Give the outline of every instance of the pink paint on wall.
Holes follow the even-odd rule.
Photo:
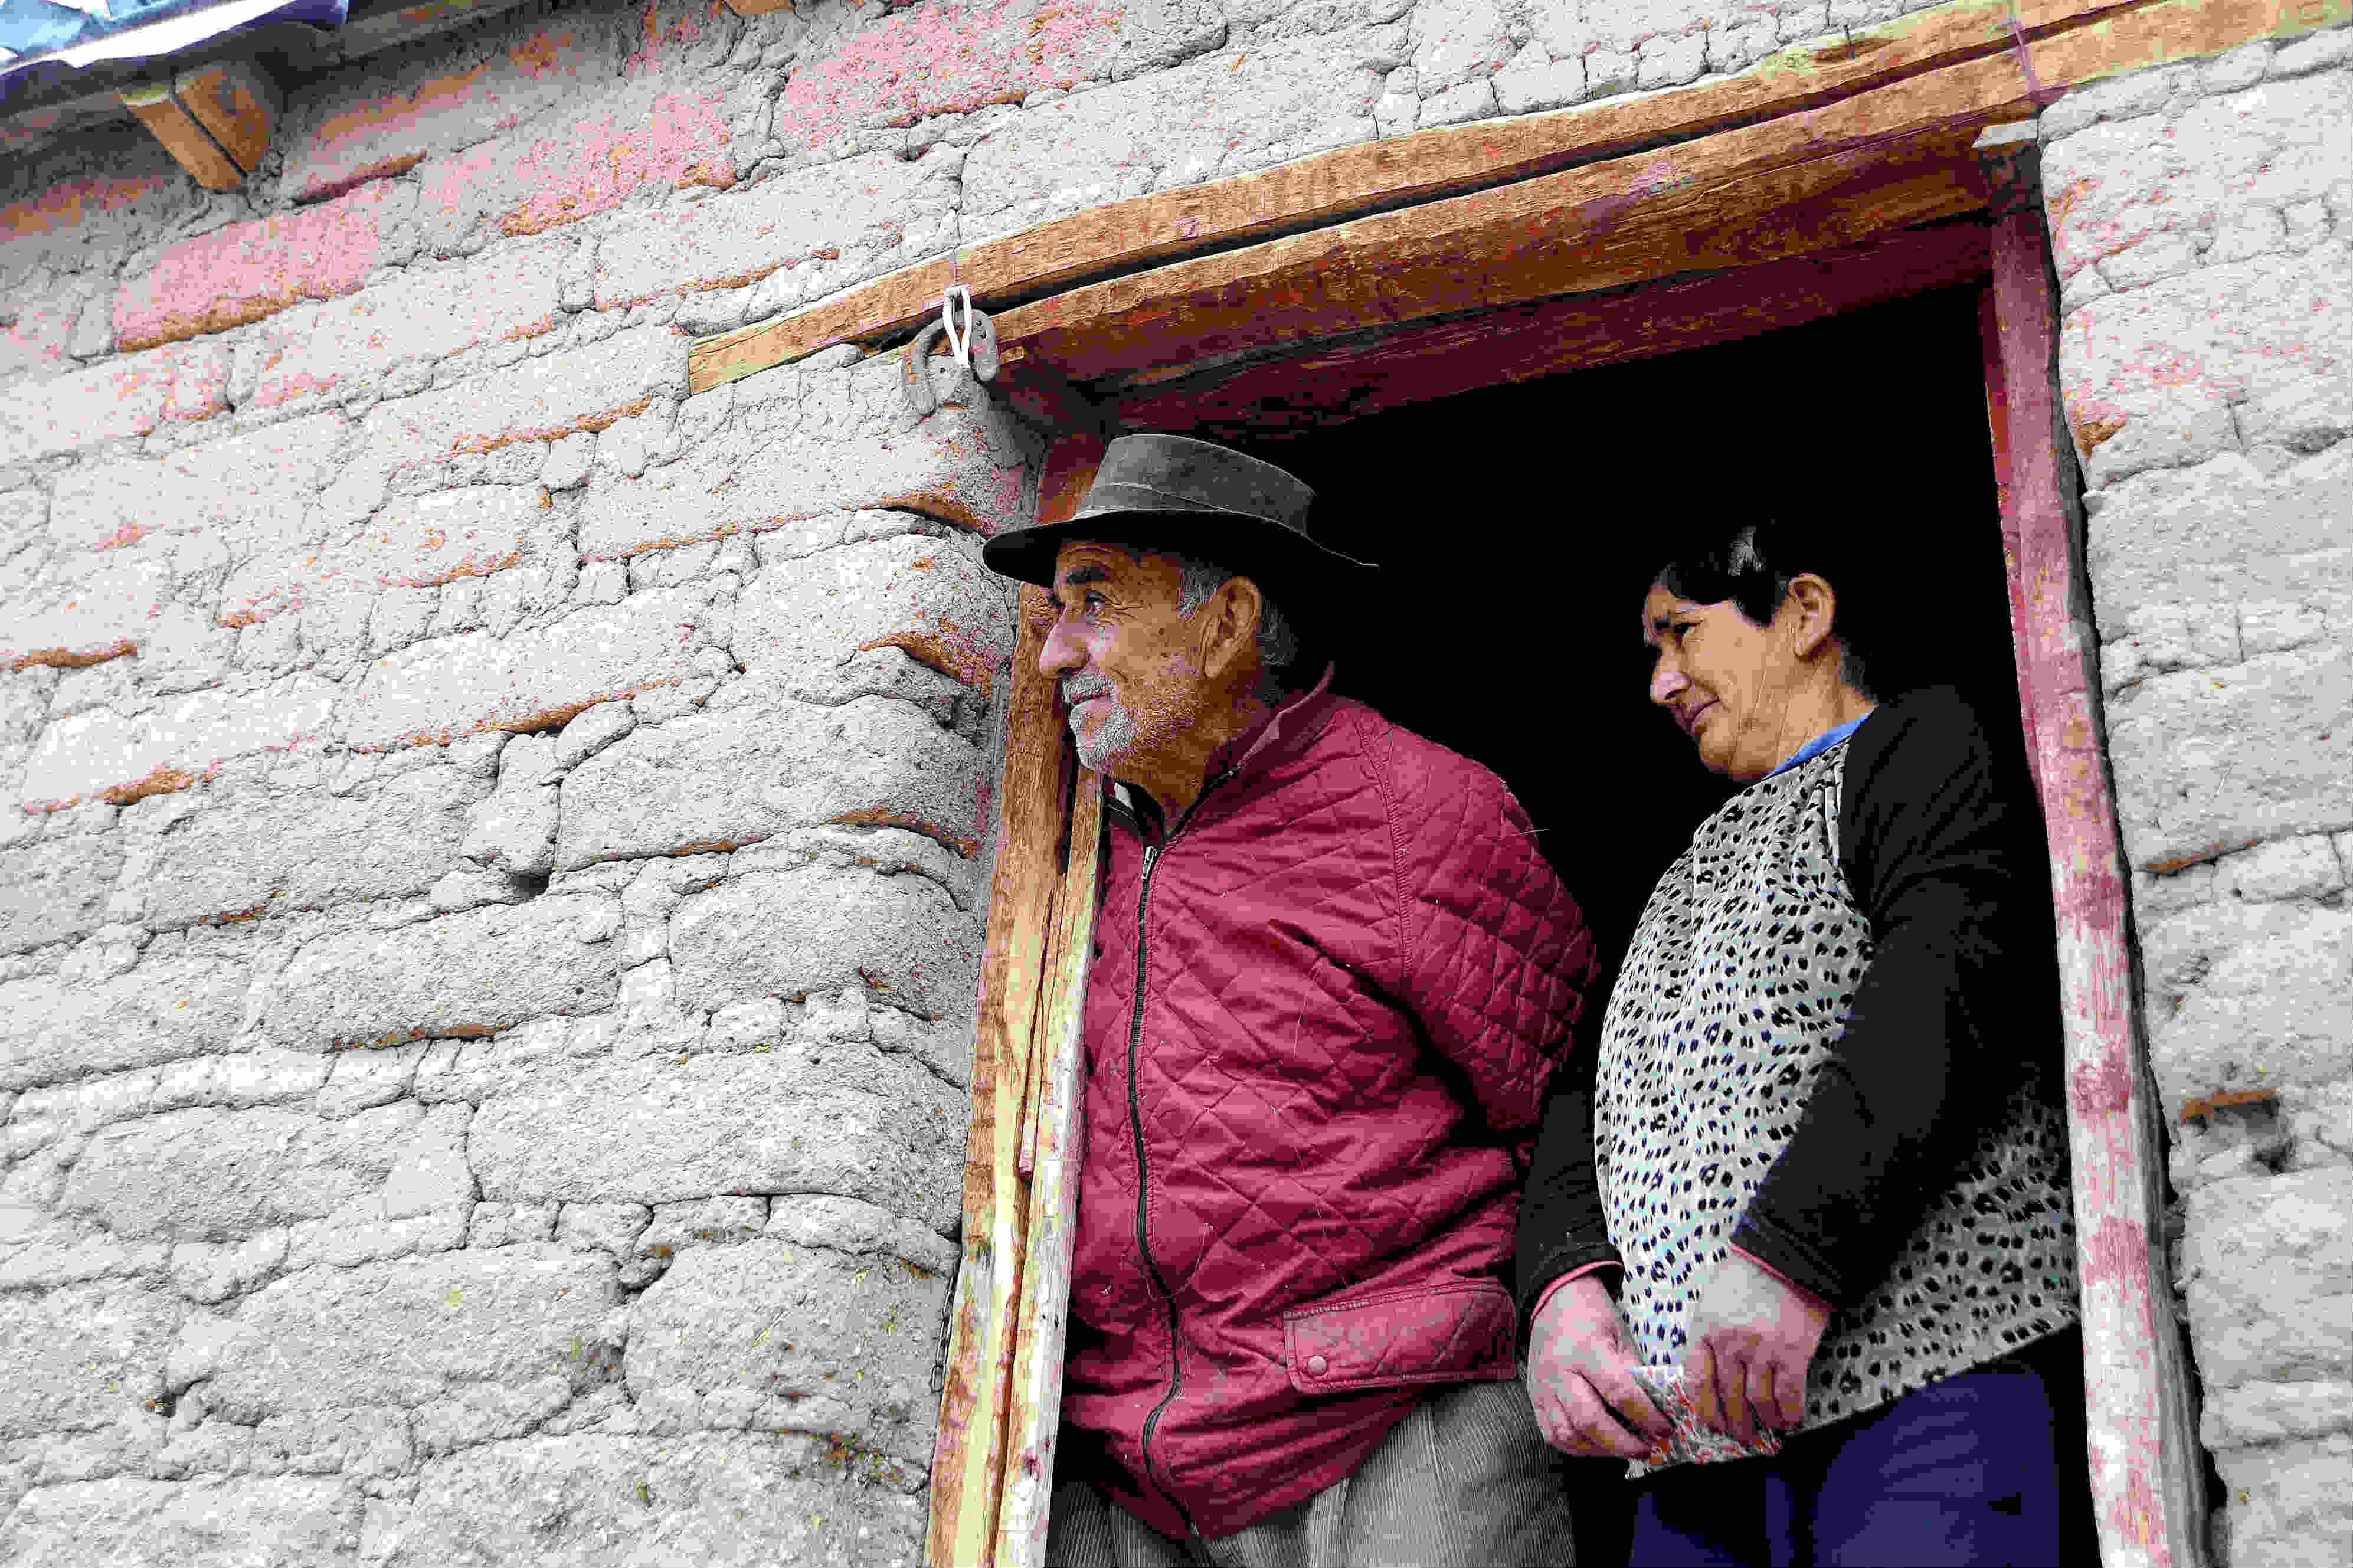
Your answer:
[[[274,319],[258,332],[261,368],[250,401],[259,407],[284,404],[384,374],[406,359],[440,359],[485,343],[538,336],[554,329],[558,307],[557,273],[573,247],[566,237],[498,247],[485,256],[455,267],[414,266],[344,298],[297,309]]]
[[[374,179],[403,174],[430,155],[472,144],[515,127],[611,71],[610,43],[601,47],[574,29],[542,28],[470,68],[417,81],[402,91],[353,104],[322,117],[289,144],[285,193],[299,201],[331,195]]]
[[[516,69],[528,78],[543,80],[577,76],[578,72],[580,37],[572,31],[558,32],[541,28],[508,48],[507,58]]]
[[[1103,74],[1117,52],[1124,5],[1093,3],[1048,4],[1031,13],[1009,0],[989,6],[925,6],[899,13],[851,35],[836,52],[797,71],[776,103],[776,134],[806,147],[820,147],[856,128],[881,125],[908,125],[933,115],[969,112],[989,103],[1018,101],[1035,89],[1065,87]]]
[[[728,15],[722,0],[646,0],[638,26],[638,47],[624,62],[625,72],[634,75],[659,68],[699,39],[713,24],[721,21]]]
[[[302,166],[290,184],[290,193],[299,200],[331,195],[370,179],[397,174],[422,160],[421,153],[391,150],[404,141],[423,141],[430,122],[473,106],[488,61],[468,69],[427,80],[411,91],[364,101],[322,120],[310,147],[297,154]]]
[[[237,225],[173,246],[147,275],[128,281],[119,289],[113,311],[119,347],[137,349],[217,331],[266,318],[301,300],[327,299],[353,291],[376,265],[380,249],[379,216],[386,193],[382,186],[369,186],[323,205]]]
[[[0,329],[0,377],[25,373],[38,374],[60,366],[79,313],[70,304],[43,300],[20,306]]]
[[[726,127],[715,100],[664,93],[655,98],[647,118],[611,114],[574,123],[559,135],[525,143],[483,148],[429,165],[422,176],[424,207],[464,224],[488,202],[487,215],[509,236],[532,235],[613,208],[641,188],[675,189],[698,184],[725,188],[736,183]]]

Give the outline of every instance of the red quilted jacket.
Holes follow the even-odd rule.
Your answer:
[[[1318,688],[1213,761],[1205,795],[1166,833],[1141,791],[1114,805],[1094,960],[1086,994],[1086,1131],[1063,1403],[1064,1447],[1109,1459],[1108,1489],[1147,1522],[1172,1535],[1227,1535],[1347,1477],[1430,1385],[1514,1376],[1514,1305],[1506,1283],[1519,1191],[1547,1077],[1568,1045],[1596,970],[1592,942],[1507,789],[1487,770]]]

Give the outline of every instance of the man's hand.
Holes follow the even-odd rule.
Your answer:
[[[1759,1422],[1786,1430],[1798,1425],[1803,1416],[1808,1368],[1827,1325],[1831,1308],[1810,1294],[1792,1287],[1739,1252],[1728,1252],[1702,1290],[1687,1329],[1684,1374],[1694,1409],[1703,1423],[1752,1444]]]
[[[1526,1381],[1538,1424],[1546,1440],[1565,1453],[1641,1458],[1654,1442],[1671,1436],[1673,1427],[1630,1375],[1637,1362],[1607,1284],[1590,1274],[1562,1286],[1545,1303],[1533,1322]]]

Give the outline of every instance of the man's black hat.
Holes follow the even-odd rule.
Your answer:
[[[1069,521],[1008,531],[983,544],[983,562],[991,571],[1050,588],[1059,548],[1068,540],[1097,541],[1195,556],[1256,581],[1296,616],[1303,596],[1326,588],[1340,595],[1366,587],[1377,567],[1317,543],[1308,534],[1304,521],[1314,492],[1284,469],[1228,447],[1183,437],[1145,433],[1112,440],[1082,502]]]

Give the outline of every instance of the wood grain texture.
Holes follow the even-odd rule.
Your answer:
[[[971,288],[982,308],[994,310],[1051,292],[1203,252],[1515,181],[1801,110],[1938,65],[2011,48],[2009,0],[1958,0],[1836,41],[1784,49],[1737,75],[1676,91],[1463,127],[1436,129],[1335,151],[1251,174],[1112,204],[976,247],[954,266],[941,258],[782,318],[700,341],[690,353],[692,392],[847,341],[875,342],[912,331],[932,314],[953,279]],[[2148,0],[2050,0],[2020,12],[2028,37]]]
[[[1988,262],[1987,233],[1975,226],[1896,235],[1751,268],[1675,279],[1627,292],[1548,300],[1336,340],[1296,354],[1238,364],[1141,388],[1108,406],[1121,429],[1180,431],[1210,438],[1240,438],[1295,426],[1326,424],[1501,384],[1727,342],[1985,277]]]
[[[224,191],[235,188],[246,174],[171,93],[168,84],[157,84],[121,94],[121,101],[176,161],[204,189]]]
[[[1040,522],[1061,522],[1075,514],[1092,481],[1106,449],[1107,442],[1096,434],[1065,437],[1052,444],[1040,466],[1039,511]]]
[[[1051,620],[1050,595],[1025,584],[1008,689],[1006,762],[1000,795],[997,856],[985,938],[963,1199],[964,1257],[957,1279],[932,1476],[926,1560],[936,1568],[987,1568],[994,1548],[1006,1458],[1010,1387],[1023,1293],[1023,1251],[1029,1229],[1029,1185],[1019,1172],[1024,1103],[1046,998],[1057,892],[1063,879],[1066,801],[1076,766],[1052,681],[1039,671],[1037,660]],[[1102,455],[1100,440],[1058,442],[1040,470],[1040,519],[1056,521],[1074,511]],[[1052,1357],[1059,1378],[1060,1345],[1058,1330]]]
[[[1050,683],[1036,671],[1046,621],[1026,599],[1043,591],[1027,588],[1008,699],[1007,757],[1000,800],[997,857],[985,939],[963,1200],[963,1267],[959,1269],[933,1470],[927,1560],[958,1568],[985,1563],[997,1519],[997,1483],[1002,1468],[1006,1386],[1012,1348],[1011,1330],[1026,1215],[1016,1169],[1026,1073],[1043,973],[1069,758]]]
[[[2172,1310],[2161,1237],[2163,1139],[2137,1040],[2122,852],[2095,705],[2087,590],[2075,550],[2077,481],[2056,390],[2056,314],[2041,213],[2024,209],[1997,218],[1992,237],[1992,290],[2010,465],[2004,531],[2014,530],[2028,699],[2027,720],[2050,846],[2058,928],[2075,1215],[2078,1235],[2092,1483],[2105,1568],[2185,1568],[2206,1563],[2200,1463],[2187,1363]]]
[[[1060,934],[1068,914],[1063,906],[1066,878],[1057,878],[1046,917],[1050,937],[1041,980],[1040,1002],[1033,1019],[1032,1036],[1027,1047],[1029,1068],[1025,1073],[1018,1135],[1016,1145],[1016,1174],[1022,1184],[1034,1181],[1039,1118],[1046,1075],[1043,1067],[1050,1051],[1048,1016],[1057,967],[1061,961]],[[1025,1203],[1029,1189],[1024,1185]]]
[[[1113,204],[974,247],[971,252],[911,268],[788,316],[700,341],[690,353],[690,387],[696,392],[845,341],[876,344],[912,331],[934,310],[952,277],[971,287],[980,306],[992,311],[1173,261],[1532,178],[1788,117],[1967,64],[2010,64],[1963,84],[2022,98],[2021,43],[2041,89],[2053,90],[2167,60],[2212,54],[2254,38],[2302,33],[2353,16],[2353,0],[2054,0],[2012,6],[2008,0],[1958,0],[1821,45],[1785,49],[1735,76],[1669,92],[1482,124],[1440,129],[1339,150],[1249,175]]]
[[[1853,159],[1838,147],[1810,156],[1802,127],[1778,125],[1726,134],[1758,145],[1705,147],[1704,163],[1683,153],[1646,155],[1378,216],[1065,294],[1000,317],[1000,339],[1052,362],[1073,382],[1116,377],[1100,397],[1187,373],[1221,356],[1257,353],[1366,328],[1650,281],[1679,273],[1750,266],[1858,240],[1980,205],[1968,147],[1982,122],[1972,119]]]
[[[215,62],[181,74],[174,81],[174,94],[192,117],[245,173],[252,173],[268,151],[281,100],[276,82],[252,60],[232,59]]]
[[[1076,511],[1099,466],[1107,443],[1092,433],[1064,437],[1052,446],[1040,468],[1039,517],[1050,522],[1065,520]],[[1018,1173],[1024,1182],[1033,1179],[1039,1134],[1038,1122],[1045,1074],[1042,1066],[1028,1075],[1019,1144]],[[1050,929],[1059,933],[1070,914],[1062,906],[1069,890],[1059,882],[1050,911]],[[1033,1059],[1042,1065],[1051,1046],[1042,1001],[1037,1037],[1032,1043]],[[1024,615],[1051,618],[1051,598],[1041,592],[1022,599]],[[1044,994],[1050,996],[1060,953],[1050,952]],[[1054,716],[1059,734],[1066,720],[1057,705]],[[1067,826],[1072,820],[1067,808],[1059,807]],[[1084,791],[1086,774],[1081,770],[1078,787]]]
[[[1103,824],[1103,781],[1090,770],[1078,773],[1070,821],[1069,855],[1058,902],[1058,932],[1040,1021],[1040,1083],[1029,1215],[1009,1400],[1005,1477],[993,1568],[1042,1568],[1049,1523],[1083,1140],[1083,1007],[1097,914]]]
[[[1992,464],[1996,479],[2015,677],[2021,715],[2031,716],[2035,710],[2030,648],[2031,635],[2021,562],[2019,521],[2014,501],[2007,390],[1994,292],[1989,283],[1980,298],[1979,320]],[[2042,788],[2041,758],[2030,742],[2026,758],[2037,790]]]

